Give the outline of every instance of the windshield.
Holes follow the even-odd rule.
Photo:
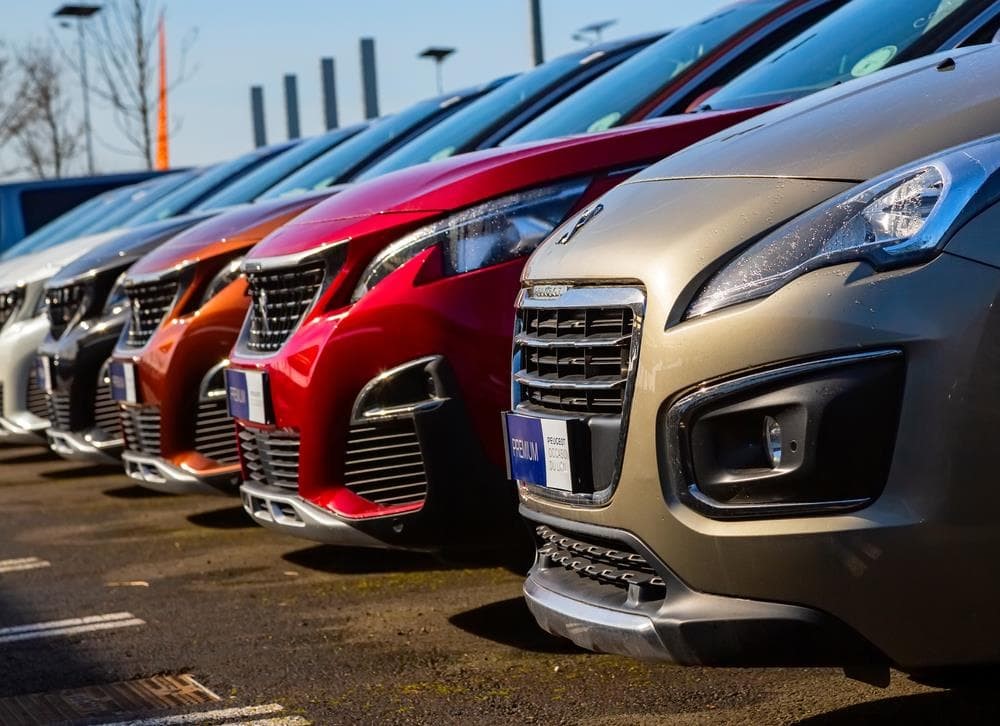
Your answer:
[[[469,105],[415,138],[364,171],[353,180],[364,181],[397,170],[421,163],[446,158],[465,150],[480,137],[522,107],[532,103],[542,93],[604,57],[607,53],[582,51],[565,55],[543,64],[519,76]]]
[[[457,94],[446,98],[436,98],[420,102],[395,115],[379,119],[368,128],[310,163],[261,195],[258,199],[272,199],[311,191],[344,181],[360,167],[384,150],[435,118],[455,112],[474,96],[462,96]]]
[[[625,122],[658,91],[700,59],[713,51],[735,34],[782,5],[785,0],[754,0],[730,5],[689,26],[676,31],[645,49],[562,101],[503,141],[502,146],[578,133],[601,131]]]
[[[937,50],[941,44],[990,3],[983,0],[853,0],[786,44],[712,95],[703,109],[742,108],[790,100],[839,83],[870,74],[887,66]]]
[[[364,129],[365,124],[359,124],[336,130],[306,140],[241,177],[194,207],[194,211],[212,210],[250,202],[262,193],[308,163]]]
[[[180,186],[195,175],[191,170],[156,177],[145,182],[108,191],[82,204],[41,228],[4,252],[0,259],[9,259],[28,252],[40,251],[77,237],[106,231],[118,226],[150,203]]]
[[[286,144],[264,148],[205,169],[193,180],[145,209],[138,215],[128,220],[131,226],[138,226],[168,218],[187,211],[193,206],[220,188],[288,148]]]

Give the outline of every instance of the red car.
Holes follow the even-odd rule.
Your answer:
[[[509,362],[514,301],[525,256],[562,221],[572,219],[553,243],[571,242],[574,227],[601,210],[587,204],[633,171],[766,109],[761,106],[681,116],[514,148],[487,151],[406,170],[355,187],[324,202],[267,237],[243,262],[252,304],[226,374],[230,411],[238,421],[244,507],[258,522],[303,537],[336,544],[433,548],[449,544],[491,545],[515,518],[515,489],[506,481],[499,413],[509,404]],[[808,29],[810,41],[824,48],[821,59],[869,53],[857,41],[858,30],[874,22],[895,32],[896,59],[963,41],[977,29],[964,8],[929,29],[913,30],[911,0],[854,0],[849,3],[790,3],[744,2],[722,12],[833,12]],[[580,95],[592,93],[604,83],[619,94],[567,100],[539,119],[549,132],[561,106],[565,124],[596,128],[611,125],[640,108],[678,112],[707,89],[685,81],[672,99],[636,98],[643,74],[627,77],[629,70],[659,67],[647,57],[673,39],[679,48],[708,23],[681,30],[608,73]],[[781,49],[769,60],[771,104],[841,80],[836,71],[817,68],[813,85],[798,85],[798,69],[783,67]],[[760,74],[751,73],[753,93],[761,94]],[[739,78],[722,96],[739,96]]]

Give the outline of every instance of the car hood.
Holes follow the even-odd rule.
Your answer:
[[[209,217],[212,213],[201,212],[188,214],[157,221],[137,227],[122,230],[116,236],[97,245],[84,253],[77,256],[52,276],[49,285],[54,286],[66,284],[79,279],[92,276],[104,270],[127,266],[144,254],[160,245],[179,232]]]
[[[862,181],[922,155],[1000,130],[1000,93],[995,80],[1000,76],[1000,45],[987,45],[935,54],[808,96],[733,127],[653,165],[629,181],[714,176],[769,176]]]
[[[76,238],[44,250],[19,256],[0,264],[0,290],[23,284],[28,284],[49,278],[58,272],[63,266],[102,243],[115,240],[126,231],[120,229]]]
[[[325,190],[318,193],[266,201],[232,207],[215,216],[179,233],[141,258],[130,270],[131,274],[152,274],[207,259],[218,257],[251,246],[276,227],[292,219],[311,207],[334,194],[336,190]]]
[[[479,151],[436,162],[423,164],[351,186],[309,210],[262,241],[248,256],[252,258],[274,257],[297,253],[321,244],[370,234],[374,228],[411,222],[448,211],[457,210],[499,196],[569,178],[586,176],[613,169],[636,169],[765,110],[756,108],[676,116],[625,126],[605,132],[564,137],[543,142]],[[399,215],[389,222],[386,215]]]

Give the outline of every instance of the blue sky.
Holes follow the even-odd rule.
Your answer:
[[[253,146],[249,110],[249,86],[264,85],[268,138],[272,141],[286,137],[282,79],[285,72],[298,74],[302,134],[322,131],[319,60],[323,55],[335,57],[341,124],[351,123],[362,118],[358,37],[375,37],[381,111],[391,113],[435,92],[434,64],[415,55],[429,45],[454,46],[459,52],[444,64],[445,88],[461,87],[530,67],[528,0],[281,0],[166,0],[170,61],[176,64],[183,36],[196,29],[198,34],[187,61],[196,68],[193,77],[175,89],[170,99],[170,114],[181,126],[172,139],[172,162],[177,165],[206,163],[244,152]],[[576,29],[591,22],[615,18],[619,22],[605,33],[608,38],[685,24],[725,4],[727,0],[624,0],[614,3],[603,0],[542,0],[545,51],[548,58],[581,45],[570,37]],[[62,2],[46,0],[4,0],[0,40],[15,43],[45,37],[55,27],[50,15]],[[95,150],[100,170],[135,167],[137,162],[96,141]],[[94,133],[114,143],[115,129],[107,113],[94,105]]]

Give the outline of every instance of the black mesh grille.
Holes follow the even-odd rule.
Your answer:
[[[45,419],[49,419],[49,408],[46,394],[43,389],[39,387],[35,372],[31,370],[26,386],[26,400],[27,410],[31,413],[41,418]]]
[[[158,407],[120,406],[120,421],[126,449],[139,454],[154,456],[161,456],[160,435],[160,412]]]
[[[630,374],[632,339],[635,326],[635,315],[631,307],[603,307],[597,308],[524,308],[519,311],[519,335],[515,342],[520,352],[523,368],[514,374],[522,389],[522,400],[537,406],[561,411],[616,415],[622,413],[626,384]]]
[[[251,301],[246,346],[252,352],[272,352],[280,348],[296,328],[319,292],[327,267],[322,260],[298,267],[262,272],[247,273],[248,291]]]
[[[24,301],[25,292],[23,287],[19,287],[0,292],[0,328],[4,327],[14,315]]]
[[[175,278],[155,282],[127,285],[126,290],[130,306],[130,316],[125,343],[130,347],[141,347],[148,342],[163,320],[173,307],[179,290],[179,280]]]
[[[634,585],[643,590],[645,598],[665,595],[665,583],[643,556],[616,542],[607,542],[594,539],[583,540],[575,536],[569,536],[545,526],[538,526],[535,531],[539,541],[538,553],[547,565],[562,568],[575,573],[579,576],[624,589]]]
[[[47,411],[46,415],[52,428],[57,431],[71,431],[71,408],[70,397],[67,393],[54,392],[47,396]]]
[[[268,431],[246,428],[238,426],[238,437],[242,462],[248,481],[294,491],[298,490],[298,474],[300,441],[298,434],[276,431]]]
[[[45,293],[46,310],[50,325],[50,331],[53,338],[59,338],[70,324],[81,313],[86,291],[86,287],[82,282],[48,289]]]
[[[239,461],[239,457],[235,425],[227,410],[226,400],[224,396],[200,400],[198,405],[195,434],[195,450],[207,458],[223,464],[231,464]]]
[[[99,373],[97,383],[94,404],[94,425],[114,439],[121,435],[121,427],[118,404],[112,398],[110,376],[108,368],[110,362],[106,362]]]
[[[401,418],[351,426],[348,437],[344,476],[344,485],[356,494],[374,503],[391,506],[422,502],[427,496],[427,481],[422,454],[413,418]]]

